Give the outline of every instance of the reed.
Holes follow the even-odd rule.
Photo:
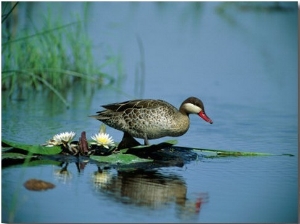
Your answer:
[[[28,89],[39,90],[48,89],[58,96],[63,103],[68,105],[63,93],[74,85],[74,83],[81,83],[84,88],[98,88],[115,82],[115,77],[104,72],[105,68],[113,66],[118,70],[121,66],[120,60],[118,56],[113,56],[103,60],[96,65],[92,52],[93,46],[91,41],[85,31],[83,22],[79,19],[75,22],[63,25],[60,19],[54,19],[50,12],[45,17],[45,22],[42,29],[37,29],[32,22],[30,29],[19,30],[12,35],[11,28],[4,24],[9,20],[10,16],[6,15],[7,20],[2,21],[2,91],[9,91],[10,95],[17,90],[30,90]]]

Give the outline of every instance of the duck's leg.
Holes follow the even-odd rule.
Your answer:
[[[126,132],[125,131],[121,142],[119,143],[118,148],[119,149],[127,148],[136,146],[140,145],[140,143],[132,137],[129,133]]]
[[[144,134],[144,145],[149,145],[149,142],[146,134]]]

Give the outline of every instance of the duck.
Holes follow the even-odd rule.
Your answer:
[[[139,144],[134,138],[144,139],[144,144],[149,145],[149,139],[156,139],[168,136],[175,137],[181,136],[188,131],[190,124],[189,114],[196,114],[208,123],[213,124],[213,121],[206,115],[203,102],[199,99],[195,97],[190,97],[183,101],[179,109],[164,100],[144,99],[129,100],[124,102],[102,105],[105,110],[95,112],[98,114],[90,116],[113,128],[124,132],[123,140],[130,139],[134,141],[137,145]]]

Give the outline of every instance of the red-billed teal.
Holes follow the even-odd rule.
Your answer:
[[[211,124],[214,122],[206,115],[202,101],[195,97],[190,97],[183,101],[178,111],[174,106],[163,100],[143,99],[127,101],[119,103],[115,103],[101,106],[107,110],[96,112],[99,114],[91,116],[101,121],[109,126],[124,132],[124,136],[130,136],[144,139],[144,143],[148,145],[148,139],[155,139],[167,136],[174,136],[172,137],[180,136],[186,133],[189,127],[190,122],[189,118],[189,114],[198,114],[203,119]]]

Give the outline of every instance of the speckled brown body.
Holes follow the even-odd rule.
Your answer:
[[[169,136],[179,136],[185,134],[189,127],[189,120],[188,116],[183,114],[170,104],[161,100],[133,100],[120,103],[106,105],[102,106],[108,110],[98,112],[98,115],[93,116],[97,119],[114,128],[128,133],[132,136],[138,138],[144,138],[146,134],[148,139],[154,139]]]
[[[187,132],[190,123],[188,114],[193,113],[197,113],[202,110],[204,111],[204,107],[202,101],[194,97],[190,97],[183,102],[179,110],[169,103],[162,100],[155,100],[149,99],[126,101],[126,102],[104,105],[105,110],[97,112],[98,115],[91,116],[116,129],[123,131],[136,138],[151,139],[155,139],[167,136],[180,136]],[[200,110],[196,112],[187,110],[193,107]]]

